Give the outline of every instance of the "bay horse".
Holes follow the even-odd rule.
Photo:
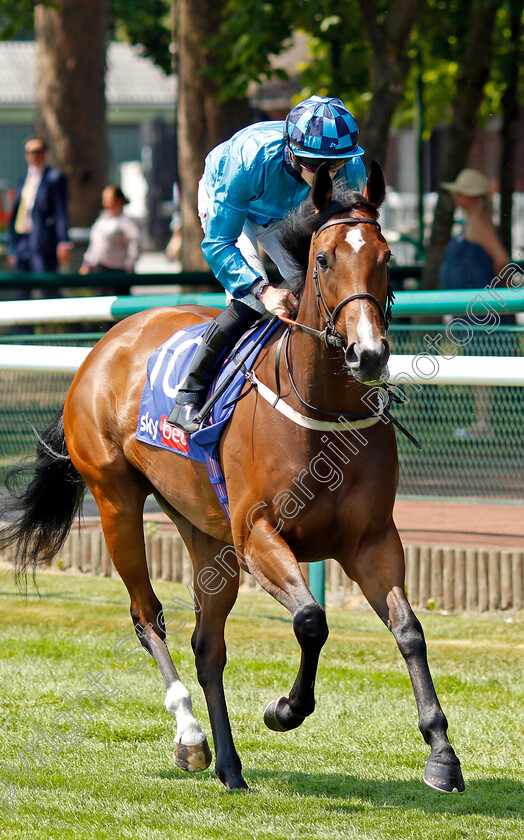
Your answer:
[[[111,558],[129,593],[131,617],[141,643],[155,659],[166,684],[165,708],[176,718],[175,763],[188,771],[206,768],[212,759],[204,732],[193,716],[191,697],[180,679],[166,645],[166,620],[150,581],[144,545],[143,506],[150,493],[176,525],[193,559],[195,598],[199,605],[192,641],[198,677],[207,702],[216,756],[215,772],[228,790],[246,788],[228,717],[223,682],[226,653],[224,637],[225,621],[237,598],[241,566],[266,590],[290,612],[301,655],[297,677],[289,693],[269,703],[263,717],[272,730],[285,731],[298,727],[315,708],[314,686],[319,656],[328,635],[327,616],[310,592],[298,562],[335,558],[392,633],[407,665],[419,713],[419,728],[431,751],[425,765],[424,782],[442,792],[464,791],[460,763],[448,739],[447,724],[430,675],[423,631],[406,598],[404,553],[392,514],[398,478],[398,462],[394,429],[379,410],[371,411],[367,396],[385,374],[389,351],[386,336],[389,315],[387,263],[391,255],[376,218],[386,190],[381,168],[374,163],[363,195],[350,191],[334,196],[327,168],[318,169],[309,202],[285,223],[283,242],[304,272],[296,321],[281,325],[263,348],[221,440],[219,455],[228,490],[231,521],[226,518],[208,478],[205,465],[135,440],[137,418],[149,355],[178,330],[211,319],[216,311],[196,306],[150,309],[117,323],[90,352],[69,389],[63,410],[38,440],[33,481],[18,495],[19,517],[2,531],[0,545],[14,545],[18,573],[47,562],[58,552],[80,507],[86,485],[95,497]]]

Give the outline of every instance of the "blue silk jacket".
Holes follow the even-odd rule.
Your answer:
[[[206,218],[206,228],[202,251],[211,269],[224,288],[236,297],[244,297],[260,277],[246,262],[235,244],[247,218],[256,225],[267,226],[282,219],[306,198],[310,187],[295,175],[292,166],[285,160],[284,121],[273,121],[255,124],[241,130],[230,139],[214,148],[206,158],[203,178],[209,197]],[[360,156],[352,158],[335,176],[335,182],[346,182],[347,187],[362,192],[366,183],[366,172]]]

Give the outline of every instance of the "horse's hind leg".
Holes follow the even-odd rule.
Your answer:
[[[152,589],[147,566],[143,530],[143,507],[149,488],[144,478],[121,457],[97,475],[88,469],[82,469],[83,475],[94,496],[99,508],[105,539],[114,564],[129,593],[131,601],[130,610],[136,633],[142,645],[154,658],[164,679],[166,687],[165,707],[175,717],[177,725],[174,754],[175,763],[184,770],[191,771],[203,770],[210,765],[211,755],[205,735],[193,715],[191,697],[178,675],[165,642],[165,628],[161,604]]]
[[[358,582],[369,603],[392,632],[407,666],[418,709],[420,730],[431,751],[426,763],[424,781],[432,788],[447,793],[464,791],[465,787],[459,761],[447,737],[448,723],[439,703],[428,665],[426,646],[423,630],[406,597],[404,590],[404,554],[396,528],[392,525],[380,541],[376,540],[359,551],[358,561],[345,570]]]
[[[246,789],[247,785],[242,776],[242,765],[233,741],[223,685],[223,673],[226,662],[226,648],[224,634],[226,620],[237,598],[239,582],[239,567],[237,557],[233,547],[206,535],[186,522],[175,518],[176,523],[192,556],[195,572],[194,577],[195,599],[197,605],[195,630],[192,639],[198,678],[206,698],[212,730],[216,756],[215,772],[228,790]]]

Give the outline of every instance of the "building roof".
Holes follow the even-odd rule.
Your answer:
[[[140,55],[137,49],[128,44],[113,41],[109,46],[107,56],[106,91],[107,101],[110,106],[159,106],[173,108],[175,93],[175,77],[166,75],[163,70],[153,63],[150,59]]]
[[[108,107],[129,108],[148,107],[172,108],[175,94],[175,80],[173,76],[168,76],[149,59],[140,55],[137,49],[128,44],[113,41],[108,47],[107,58],[106,89]],[[36,103],[36,41],[18,41],[0,42],[0,108],[33,108]]]

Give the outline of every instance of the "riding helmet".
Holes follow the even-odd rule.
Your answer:
[[[284,137],[293,152],[303,158],[347,158],[364,154],[364,150],[358,144],[359,131],[355,119],[340,99],[313,95],[295,106],[287,116],[284,129]]]

